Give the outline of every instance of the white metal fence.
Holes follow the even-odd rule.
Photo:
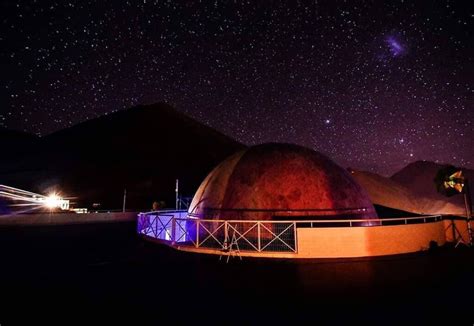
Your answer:
[[[182,217],[186,212],[174,211],[176,212],[159,212],[139,214],[137,228],[138,233],[154,238],[179,244],[181,246],[189,245],[198,248],[204,248],[221,249],[225,248],[232,243],[241,250],[264,252],[270,251],[279,252],[296,252],[296,222],[280,221],[246,221],[206,220]]]
[[[376,226],[385,225],[393,225],[436,222],[442,220],[441,215],[415,217],[382,219],[334,220],[263,221],[241,220],[210,220],[188,217],[186,211],[159,211],[161,212],[142,213],[138,215],[137,233],[182,246],[191,246],[197,248],[207,248],[221,250],[227,248],[231,242],[241,250],[260,252],[297,252],[297,228],[303,228]]]

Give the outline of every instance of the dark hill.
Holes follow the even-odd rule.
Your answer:
[[[23,155],[29,152],[33,147],[38,145],[40,138],[35,135],[19,131],[10,130],[6,129],[0,129],[0,185],[2,182],[3,174],[11,169],[11,167],[15,167],[17,164],[18,157]]]
[[[438,194],[424,195],[394,180],[373,173],[361,171],[352,171],[353,176],[361,186],[365,188],[372,202],[376,205],[397,210],[401,212],[406,212],[402,216],[412,216],[413,214],[432,215],[440,214],[447,215],[465,215],[465,208],[463,203],[463,199],[460,195],[448,198]],[[393,211],[387,210],[386,214],[393,214]],[[388,217],[398,217],[392,216],[388,215]]]
[[[447,165],[428,161],[417,161],[412,163],[411,163],[390,177],[390,179],[399,183],[420,195],[433,198],[447,198],[437,193],[436,186],[435,187],[434,179],[438,171]],[[473,186],[472,183],[474,180],[474,170],[468,169],[463,169],[465,176],[471,181],[471,190]],[[461,196],[454,196],[452,200],[462,203],[462,199]]]
[[[16,153],[24,150],[37,143],[40,138],[35,135],[19,131],[12,130],[6,129],[0,129],[0,147],[2,150],[2,154],[12,151]]]
[[[174,206],[174,189],[175,179],[180,178],[181,194],[192,195],[199,184],[209,171],[223,159],[244,146],[219,132],[194,120],[164,104],[146,105],[120,111],[87,121],[41,138],[40,144],[27,154],[17,160],[16,173],[9,173],[5,179],[11,184],[42,192],[55,188],[76,197],[80,206],[89,206],[94,202],[100,202],[102,208],[120,208],[122,202],[123,190],[127,188],[127,202],[129,208],[150,208],[152,200],[165,200],[168,206]]]

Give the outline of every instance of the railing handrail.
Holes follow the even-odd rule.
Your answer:
[[[381,218],[373,219],[338,219],[316,220],[232,220],[210,219],[203,219],[192,217],[173,217],[173,219],[182,221],[184,220],[206,222],[221,223],[225,222],[230,223],[291,223],[318,223],[322,224],[327,223],[345,223],[372,222],[378,222],[397,221],[420,220],[428,219],[433,218],[441,218],[443,215],[430,215],[426,216],[413,217],[395,218],[389,218],[379,219]],[[159,215],[167,215],[165,214],[156,214]]]
[[[241,228],[244,221],[211,220],[215,225],[210,226],[205,223],[206,220],[202,220],[194,218],[181,218],[167,212],[160,211],[155,213],[139,214],[139,219],[137,224],[138,232],[154,238],[166,241],[173,246],[178,242],[182,246],[189,246],[199,248],[212,248],[223,251],[230,250],[228,246],[236,245],[237,251],[241,251],[238,247],[246,243],[252,247],[255,251],[260,252],[264,251],[268,252],[273,251],[297,252],[297,243],[296,226],[295,222],[286,223],[282,229],[275,228],[276,224],[280,225],[281,223],[275,223],[273,227],[257,221],[251,221],[250,227],[243,230]],[[261,230],[264,231],[266,241],[262,241],[261,234]],[[195,223],[190,227],[185,224],[189,221]],[[257,237],[251,235],[257,231]],[[242,248],[243,252],[250,249]]]
[[[161,215],[161,213],[187,213],[187,210],[182,210],[171,209],[167,210],[152,211],[146,212],[141,212],[138,214],[142,214],[146,215],[151,214],[156,214]]]
[[[370,207],[360,207],[338,208],[313,208],[291,209],[274,209],[252,208],[221,208],[207,207],[203,210],[214,211],[223,211],[227,212],[231,211],[240,212],[304,212],[308,211],[323,212],[330,212],[351,211],[368,211]]]

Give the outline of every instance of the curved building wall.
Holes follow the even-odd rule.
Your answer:
[[[361,227],[343,228],[326,228],[298,229],[298,258],[339,258],[362,257],[379,256],[412,253],[429,249],[430,242],[435,241],[438,245],[442,245],[446,242],[444,222],[442,221],[431,223],[403,225]]]
[[[156,213],[140,214],[138,224],[138,233],[151,240],[162,241],[176,249],[200,253],[224,255],[230,251],[225,251],[225,232],[239,244],[239,255],[251,257],[274,258],[335,258],[368,257],[413,253],[427,250],[434,244],[441,246],[448,242],[457,242],[462,235],[465,245],[469,242],[468,228],[466,222],[456,223],[455,229],[449,217],[435,216],[427,216],[390,219],[389,223],[398,223],[394,225],[320,227],[319,224],[334,223],[326,220],[313,221],[309,223],[305,221],[228,221],[206,220],[191,218],[180,218],[170,221],[170,214],[166,211],[162,216]],[[244,230],[239,229],[239,225],[246,225]],[[273,234],[267,234],[265,231],[274,230]],[[246,232],[255,229],[258,233]],[[216,223],[216,229],[209,226]],[[202,234],[195,230],[205,230]],[[451,237],[456,230],[456,238]]]
[[[297,252],[270,252],[240,251],[239,255],[246,257],[315,259],[320,258],[343,258],[372,257],[413,253],[428,250],[433,240],[440,246],[446,243],[443,221],[413,225],[405,225],[385,226],[326,228],[297,228]],[[210,248],[197,248],[190,246],[182,246],[178,244],[176,248],[180,250],[201,253],[222,255],[222,251]]]

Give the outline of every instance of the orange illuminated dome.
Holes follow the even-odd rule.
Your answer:
[[[234,154],[216,167],[203,181],[195,195],[189,210],[189,215],[204,219],[292,220],[299,219],[364,219],[377,218],[374,208],[365,191],[352,177],[348,172],[320,153],[298,145],[270,143],[254,146]]]

